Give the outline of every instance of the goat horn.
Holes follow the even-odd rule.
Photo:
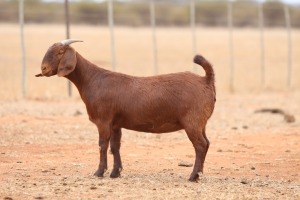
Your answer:
[[[60,42],[64,45],[69,45],[76,42],[84,42],[81,40],[75,40],[71,39],[67,39]]]

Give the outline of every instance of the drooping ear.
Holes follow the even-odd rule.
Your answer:
[[[57,75],[60,77],[65,76],[71,73],[75,68],[77,61],[76,55],[76,51],[73,48],[69,47],[68,47],[66,51],[61,59],[61,60],[58,67]]]

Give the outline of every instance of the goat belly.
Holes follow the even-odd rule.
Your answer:
[[[136,123],[132,124],[128,123],[128,125],[125,125],[124,128],[132,130],[141,132],[158,133],[164,133],[177,131],[182,129],[183,128],[180,124],[179,122],[170,122],[160,123],[156,122],[149,123],[151,122],[146,122],[144,123]]]

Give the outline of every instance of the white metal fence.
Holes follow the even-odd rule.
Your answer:
[[[235,76],[235,70],[236,70],[234,50],[235,46],[233,36],[235,29],[233,21],[233,9],[239,9],[234,7],[235,1],[227,0],[227,13],[228,43],[229,54],[230,77],[229,75],[230,90],[234,92],[235,88],[234,82]],[[285,18],[287,43],[282,45],[288,46],[286,67],[287,73],[286,81],[287,89],[291,87],[294,78],[292,72],[293,65],[292,61],[293,49],[292,47],[293,41],[291,36],[292,28],[289,8],[286,4],[282,9],[284,10]],[[265,85],[266,79],[266,69],[265,56],[264,11],[263,2],[257,4],[258,25],[257,29],[260,33],[260,62],[261,68],[260,79],[262,87]],[[157,28],[156,21],[156,5],[160,1],[150,0],[149,5],[150,20],[152,39],[152,46],[148,47],[152,48],[153,60],[153,74],[158,74],[159,70],[158,56],[159,52],[157,48],[156,29]],[[26,49],[24,45],[24,25],[24,7],[24,0],[19,0],[19,15],[20,31],[22,54],[22,76],[21,80],[22,94],[24,98],[27,96],[26,85]],[[116,54],[116,50],[114,30],[114,0],[108,0],[107,6],[108,14],[108,27],[110,31],[112,61],[111,61],[113,70],[117,70],[118,57]],[[197,24],[195,16],[196,12],[195,5],[201,1],[187,0],[182,3],[185,5],[189,4],[190,14],[190,25],[192,46],[191,53],[192,51],[195,55],[197,51],[197,41],[198,39],[196,34],[197,28]],[[61,6],[65,6],[66,26],[66,38],[70,38],[68,12],[68,0],[65,0],[65,4]],[[71,86],[69,82],[68,94],[71,96]],[[130,1],[125,3],[131,3]]]

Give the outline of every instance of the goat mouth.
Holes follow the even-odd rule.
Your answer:
[[[52,70],[46,70],[48,71],[43,70],[45,71],[42,70],[42,72],[38,74],[34,75],[37,77],[49,77],[55,75],[55,73],[54,75]]]
[[[36,73],[35,77],[40,77],[45,76],[41,73],[37,74]]]
[[[42,73],[37,74],[34,76],[39,77],[46,77],[53,76],[52,71],[43,72],[42,70]]]

